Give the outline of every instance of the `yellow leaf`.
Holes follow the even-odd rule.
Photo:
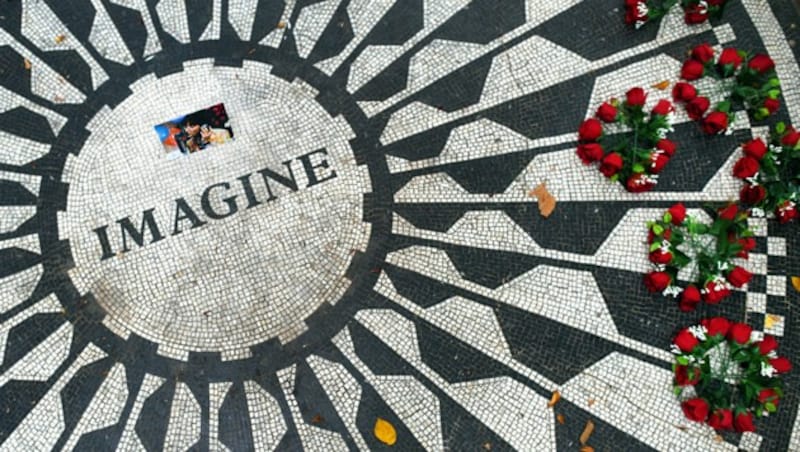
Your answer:
[[[669,87],[670,83],[667,79],[658,83],[652,85],[652,88],[658,89],[664,91],[662,90],[666,90]]]
[[[284,21],[279,21],[276,26],[277,28],[282,29],[286,27],[286,22]]]
[[[30,70],[32,66],[31,62],[26,58],[24,60],[24,67],[26,70]]]
[[[770,329],[774,327],[776,323],[780,323],[782,319],[781,316],[776,315],[772,314],[766,314],[764,321],[764,328],[766,329]]]
[[[549,409],[550,408],[553,407],[560,399],[560,392],[558,391],[554,391],[547,405]]]
[[[556,418],[558,423],[562,425],[565,424],[565,418],[563,414],[558,414]]]
[[[580,443],[585,446],[594,429],[594,424],[591,420],[587,420],[586,426],[585,427],[580,437]]]
[[[377,439],[386,444],[390,446],[394,445],[396,441],[396,431],[392,424],[385,420],[381,418],[377,418],[375,423],[374,430],[374,434]]]
[[[594,452],[594,448],[590,446],[586,445],[585,445],[581,447],[580,452]]]
[[[588,406],[591,407],[595,404],[596,400],[594,399],[589,399],[588,402]]]
[[[66,36],[62,34],[60,34],[55,37],[55,41],[56,43],[60,43],[64,41],[66,38]]]
[[[789,279],[791,279],[791,283],[795,290],[799,292],[800,292],[800,276],[793,276]]]
[[[550,216],[555,208],[556,204],[556,198],[548,192],[544,183],[542,183],[532,190],[529,194],[529,196],[533,196],[537,198],[538,206],[541,215],[546,218]]]

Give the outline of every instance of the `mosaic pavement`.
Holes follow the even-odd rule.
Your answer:
[[[371,433],[376,417],[391,421],[398,433],[397,450],[579,450],[578,438],[589,418],[597,425],[589,443],[597,450],[800,450],[800,372],[791,373],[779,412],[758,424],[758,434],[724,434],[686,420],[672,395],[669,344],[677,328],[719,313],[781,336],[781,352],[800,362],[800,323],[793,308],[800,301],[787,276],[800,273],[799,226],[762,222],[752,264],[756,279],[721,305],[681,314],[671,300],[645,292],[645,221],[678,200],[693,209],[734,198],[740,185],[730,174],[740,143],[765,130],[740,114],[732,136],[708,137],[679,113],[673,138],[682,144],[652,193],[632,195],[579,162],[574,153],[577,125],[603,100],[634,86],[675,79],[687,50],[701,42],[770,52],[784,85],[780,118],[800,125],[799,15],[791,1],[735,0],[722,20],[687,28],[678,13],[636,32],[623,24],[620,0],[23,0],[2,2],[0,15],[0,450],[333,450],[385,448]],[[224,101],[235,135],[232,143],[181,158],[167,159],[152,126]],[[543,181],[559,202],[551,218],[543,219],[528,191]],[[545,406],[554,389],[563,395],[554,410]]]

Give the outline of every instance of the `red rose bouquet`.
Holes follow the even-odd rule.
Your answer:
[[[760,137],[742,144],[743,156],[734,164],[733,175],[746,181],[740,192],[741,203],[751,206],[751,215],[756,216],[774,215],[780,223],[788,223],[799,216],[797,204],[800,199],[800,133],[792,127],[788,127],[783,123],[777,123],[768,146]]]
[[[734,263],[733,258],[747,259],[756,244],[752,232],[747,227],[748,211],[739,211],[736,205],[730,205],[716,211],[716,216],[712,224],[706,225],[687,213],[682,203],[674,204],[659,220],[648,222],[648,254],[654,270],[645,275],[644,282],[650,292],[660,292],[678,298],[680,311],[693,311],[701,301],[710,304],[717,304],[730,295],[732,288],[741,287],[750,281],[752,274],[744,268]],[[677,285],[678,275],[682,270],[684,279],[691,281],[684,289]]]
[[[632,192],[643,192],[651,189],[657,184],[657,174],[661,172],[676,150],[676,144],[666,138],[667,133],[673,130],[671,125],[674,108],[668,100],[660,100],[649,113],[644,110],[647,94],[642,88],[636,87],[626,92],[626,99],[620,103],[616,98],[604,103],[597,109],[594,118],[587,119],[580,126],[578,132],[579,144],[576,152],[585,165],[599,162],[599,171],[613,181],[623,181],[625,188]],[[605,129],[613,127],[612,133],[606,133]]]
[[[634,25],[637,29],[648,22],[660,20],[678,1],[676,0],[625,0],[625,22]],[[706,22],[710,18],[719,18],[722,14],[727,2],[726,0],[681,0],[680,2],[684,12],[684,19],[687,24],[698,24]]]
[[[673,89],[673,98],[676,102],[683,103],[690,118],[700,122],[704,131],[709,134],[725,133],[733,118],[732,107],[737,106],[745,107],[755,120],[763,120],[775,113],[780,105],[780,82],[775,71],[775,66],[770,57],[764,54],[752,54],[732,48],[723,49],[715,60],[715,51],[709,44],[700,44],[693,49],[690,58],[683,64],[680,77],[688,82],[678,82]],[[708,113],[712,101],[689,83],[706,77],[714,79],[719,90],[724,93],[724,98]]]
[[[721,317],[703,319],[700,324],[680,330],[673,340],[671,350],[676,356],[676,361],[673,365],[675,394],[682,400],[681,407],[686,417],[691,420],[705,423],[717,430],[755,431],[753,420],[777,411],[780,399],[783,395],[781,375],[791,370],[791,364],[787,358],[778,356],[776,351],[778,344],[774,337],[765,335],[761,341],[752,341],[752,328],[746,324],[733,322]]]

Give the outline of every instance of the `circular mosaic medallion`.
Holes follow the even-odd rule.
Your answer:
[[[241,68],[215,67],[212,61],[187,61],[185,71],[159,78],[147,77],[132,84],[133,94],[112,109],[103,109],[87,124],[91,133],[76,158],[69,159],[65,181],[69,183],[66,213],[59,217],[59,236],[69,240],[75,265],[69,275],[82,293],[91,292],[108,315],[103,322],[122,334],[133,332],[156,343],[187,351],[215,351],[239,349],[277,337],[284,343],[306,330],[305,319],[323,303],[336,304],[351,284],[345,273],[355,252],[366,250],[371,227],[363,221],[363,194],[372,191],[366,165],[358,165],[348,142],[356,136],[343,116],[332,117],[315,99],[319,91],[299,79],[290,82],[270,74],[270,65],[249,61]],[[153,117],[173,118],[223,102],[234,134],[228,142],[199,152],[167,154],[153,131]]]

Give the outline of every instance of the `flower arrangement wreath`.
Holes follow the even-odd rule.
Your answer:
[[[721,317],[703,319],[700,324],[683,329],[674,338],[672,348],[676,360],[673,366],[675,395],[682,399],[681,407],[686,417],[691,420],[706,423],[716,430],[756,431],[753,420],[775,412],[783,395],[783,385],[780,375],[791,371],[791,363],[787,358],[778,356],[776,352],[778,344],[774,337],[767,335],[760,341],[752,341],[752,328],[744,323],[735,323]]]

